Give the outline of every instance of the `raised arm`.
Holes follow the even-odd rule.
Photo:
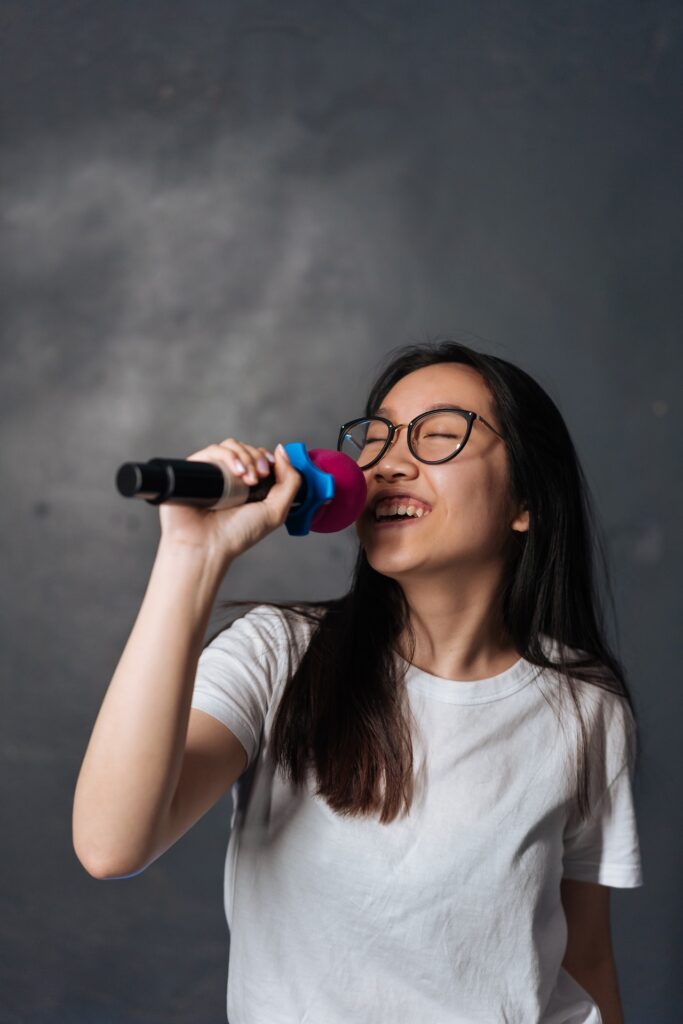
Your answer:
[[[179,838],[225,791],[243,770],[247,754],[230,731],[200,712],[190,709],[197,666],[213,603],[222,579],[235,557],[283,523],[302,479],[280,448],[275,457],[276,482],[264,500],[215,512],[183,506],[159,506],[162,535],[141,608],[102,703],[83,760],[75,789],[72,822],[72,840],[78,859],[93,877],[121,877],[139,872]],[[235,456],[255,474],[256,461],[263,451],[228,439],[190,456],[196,459],[222,461],[235,473]],[[257,478],[244,476],[248,484]]]

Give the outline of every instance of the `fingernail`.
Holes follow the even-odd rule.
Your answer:
[[[266,457],[272,465],[275,461],[275,459],[273,454],[269,452],[266,452]]]
[[[263,472],[268,472],[269,468],[268,463],[264,457],[259,457],[257,460],[257,465],[259,469]]]
[[[243,464],[239,459],[235,459],[234,461],[234,465],[235,469],[239,472],[244,472],[246,467]]]
[[[286,451],[281,443],[280,442],[277,446],[276,450],[289,461],[289,459]]]

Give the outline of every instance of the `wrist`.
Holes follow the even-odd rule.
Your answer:
[[[209,583],[213,580],[217,587],[234,559],[227,552],[217,552],[211,546],[200,545],[175,538],[165,538],[162,533],[157,550],[156,561],[173,568],[177,572],[186,572],[200,577]]]

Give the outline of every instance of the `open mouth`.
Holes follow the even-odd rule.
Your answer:
[[[431,510],[420,507],[400,505],[397,509],[391,510],[387,510],[388,514],[380,515],[376,513],[372,517],[374,525],[379,526],[400,525],[419,522],[430,514]]]
[[[420,521],[432,513],[431,506],[419,498],[409,494],[394,494],[381,497],[375,500],[373,506],[369,511],[369,518],[374,526],[384,528],[399,526]]]

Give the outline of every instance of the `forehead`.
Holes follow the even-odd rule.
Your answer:
[[[491,413],[491,396],[487,386],[480,374],[471,367],[453,363],[439,363],[412,372],[399,380],[385,395],[377,412],[392,418],[407,421],[434,404],[452,405],[478,412],[485,416]]]

